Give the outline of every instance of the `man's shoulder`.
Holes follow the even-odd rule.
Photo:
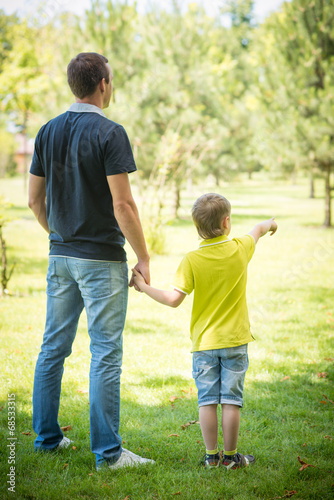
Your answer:
[[[63,113],[51,119],[41,126],[39,133],[41,133],[45,130],[49,128],[51,128],[56,125],[59,121],[63,121],[65,118],[66,112]]]
[[[110,130],[111,131],[123,131],[125,130],[123,126],[120,124],[112,120],[105,116],[99,115],[98,114],[101,125],[102,128],[106,128]]]
[[[84,127],[90,123],[90,124],[94,123],[96,127],[98,127],[104,131],[108,131],[110,133],[114,131],[124,131],[124,127],[120,124],[108,118],[104,115],[96,113],[91,112],[91,113],[86,112],[84,113],[75,113],[80,115],[81,119],[80,121],[82,126],[78,128]],[[38,133],[40,136],[44,131],[56,128],[60,125],[61,127],[70,119],[71,112],[68,110],[64,112],[51,119],[43,125],[41,127]]]

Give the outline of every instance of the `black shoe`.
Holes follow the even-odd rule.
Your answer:
[[[203,466],[209,469],[213,467],[219,467],[220,461],[220,457],[219,453],[213,455],[207,454],[205,454],[201,462]]]
[[[223,460],[222,465],[228,470],[232,469],[236,469],[249,466],[249,465],[253,465],[255,462],[255,457],[251,455],[245,455],[245,456],[239,453],[230,458],[232,459],[223,458]]]

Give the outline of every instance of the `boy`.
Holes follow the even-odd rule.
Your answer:
[[[159,290],[149,286],[139,272],[133,268],[134,282],[139,289],[158,302],[173,307],[178,307],[187,295],[194,291],[194,298],[191,319],[191,334],[193,358],[193,375],[198,391],[199,418],[206,451],[203,463],[207,467],[219,467],[220,457],[217,445],[218,441],[218,429],[217,410],[218,404],[222,404],[222,426],[224,449],[222,465],[228,469],[236,469],[254,463],[256,459],[251,455],[243,455],[237,452],[240,416],[239,408],[243,406],[243,389],[245,374],[248,367],[247,344],[254,340],[250,332],[246,298],[247,266],[254,252],[257,241],[269,231],[273,234],[277,231],[277,225],[273,218],[258,224],[246,235],[240,238],[228,239],[231,228],[231,206],[228,200],[221,195],[210,193],[202,196],[196,201],[192,209],[192,216],[199,235],[203,240],[197,250],[188,253],[183,259],[174,278],[172,291]]]

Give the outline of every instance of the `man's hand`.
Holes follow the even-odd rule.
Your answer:
[[[134,286],[134,287],[137,291],[141,291],[141,289],[138,285],[138,279],[139,279],[144,283],[148,283],[146,284],[150,285],[150,278],[149,263],[140,263],[138,262],[136,266],[132,269],[132,275],[129,284],[130,287]]]

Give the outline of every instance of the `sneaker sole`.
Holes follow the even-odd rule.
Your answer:
[[[223,464],[223,467],[227,470],[235,470],[240,468],[244,468],[254,464],[255,462],[255,460],[250,461],[246,455],[244,457],[246,463],[247,464],[240,467],[237,462],[231,462],[228,466]],[[237,467],[233,467],[236,465],[237,465]]]

